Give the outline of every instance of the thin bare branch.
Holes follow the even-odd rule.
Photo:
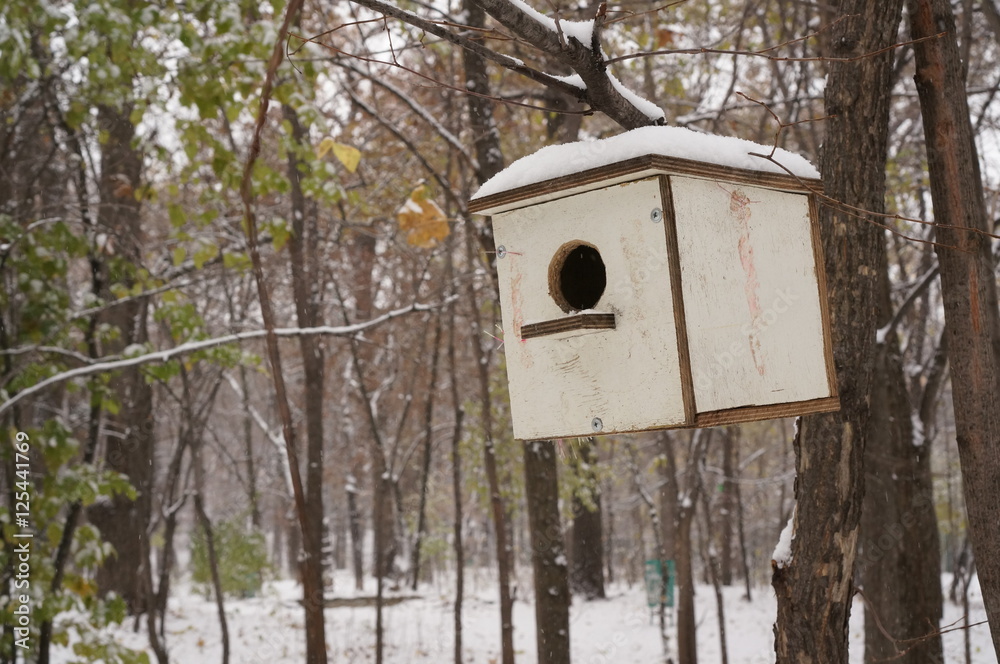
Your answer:
[[[556,88],[569,95],[578,96],[580,90],[554,77],[527,66],[518,59],[498,53],[461,33],[456,33],[442,26],[440,22],[431,21],[379,0],[351,0],[356,4],[360,5],[389,17],[401,20],[408,24],[469,50],[488,60],[548,87]],[[358,57],[321,42],[314,37],[305,40],[315,43],[352,57]],[[465,31],[473,30],[463,26],[454,26]]]
[[[786,56],[779,56],[768,54],[774,47],[759,51],[741,51],[724,49],[704,48],[672,49],[664,49],[627,54],[608,59],[605,63],[610,64],[623,61],[661,55],[723,55],[749,57],[755,57],[777,62],[833,62],[848,63],[874,57],[901,47],[942,37],[946,33],[939,33],[934,35],[899,43],[874,51],[846,58],[840,58],[825,56],[802,57]]]
[[[238,333],[185,343],[172,348],[114,360],[95,362],[57,374],[24,389],[12,397],[0,404],[0,416],[20,401],[49,387],[77,378],[141,365],[166,362],[177,357],[230,344],[272,336],[276,345],[278,337],[286,338],[310,335],[339,336],[352,336],[392,319],[411,313],[431,310],[441,305],[415,304],[391,311],[364,323],[340,326],[321,326],[309,328],[272,328]]]

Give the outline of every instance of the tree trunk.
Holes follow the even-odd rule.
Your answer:
[[[675,513],[675,526],[673,536],[677,599],[676,603],[678,652],[678,664],[697,664],[696,617],[694,611],[694,595],[693,558],[691,532],[701,485],[699,478],[712,429],[699,429],[691,434],[687,460],[686,479],[682,489],[673,438],[669,433],[661,434],[664,463],[665,484],[664,491],[674,493],[670,502]]]
[[[378,579],[393,574],[395,567],[395,558],[398,552],[395,534],[395,522],[392,495],[393,488],[391,478],[388,477],[389,469],[385,456],[376,444],[373,453],[372,471],[373,503],[372,525],[375,545],[372,552],[373,573]]]
[[[745,518],[740,479],[743,471],[738,456],[740,431],[739,427],[731,427],[727,430],[727,434],[735,439],[734,445],[735,455],[733,472],[736,474],[731,478],[731,482],[737,514],[737,528],[740,557],[740,564],[745,586],[745,598],[747,602],[752,601],[751,582],[751,576],[745,532]]]
[[[534,575],[537,657],[538,664],[570,664],[569,616],[570,594],[562,531],[560,523],[556,449],[552,441],[524,442],[525,488],[532,547],[532,563]]]
[[[659,465],[663,483],[659,495],[660,499],[661,533],[663,554],[667,560],[676,560],[677,523],[679,506],[678,502],[679,490],[672,435],[667,432],[658,433],[660,452],[663,462]]]
[[[862,517],[858,566],[865,595],[865,662],[869,664],[890,660],[904,664],[944,661],[940,635],[919,639],[939,629],[942,611],[942,598],[940,576],[940,545],[934,505],[929,442],[914,437],[913,414],[898,341],[893,333],[879,345],[872,390],[872,412],[865,454],[866,486]],[[885,326],[893,317],[887,261],[880,268],[880,302],[879,325]]]
[[[154,429],[152,389],[137,367],[122,371],[113,382],[115,396],[120,404],[118,414],[107,418],[103,428],[114,433],[105,439],[106,468],[124,473],[138,493],[134,501],[120,494],[106,502],[100,502],[87,509],[88,520],[100,530],[103,540],[115,548],[115,554],[98,570],[97,583],[102,593],[115,592],[122,596],[133,615],[146,611],[148,598],[144,594],[143,567],[149,564],[147,528],[151,518],[154,469]],[[132,193],[141,183],[142,157],[134,147],[135,129],[129,118],[129,108],[117,109],[103,106],[98,109],[98,123],[108,139],[101,145],[101,178],[98,184],[100,199],[98,226],[114,240],[117,254],[131,265],[138,267],[141,263],[143,246],[139,200]],[[104,345],[104,353],[113,354],[132,344],[141,344],[148,340],[146,324],[147,301],[138,299],[120,305],[111,310],[105,321],[120,330],[119,338]],[[133,274],[110,274],[103,280],[106,288],[112,283],[133,286]],[[109,290],[101,295],[106,299],[112,298]]]
[[[613,584],[615,580],[615,553],[617,548],[615,544],[615,511],[613,507],[615,503],[612,494],[614,481],[606,481],[602,494],[606,499],[605,504],[609,506],[604,512],[606,519],[606,524],[604,528],[605,538],[605,552],[606,577],[607,584]],[[608,464],[613,465],[615,447],[612,445],[609,455]]]
[[[483,410],[484,450],[484,465],[489,485],[491,509],[495,531],[499,582],[502,653],[502,664],[514,664],[513,623],[513,600],[510,587],[512,557],[508,541],[507,515],[499,489],[494,448],[490,393],[488,356],[482,349],[482,333],[474,283],[469,279],[468,288],[471,310],[473,358],[479,371],[480,402]],[[465,48],[462,53],[466,89],[471,93],[467,95],[468,123],[472,134],[478,167],[475,179],[480,185],[503,169],[503,156],[499,132],[494,121],[493,100],[490,96],[490,83],[485,59]],[[490,224],[484,224],[479,228],[477,240],[480,248],[487,252],[492,282],[496,287],[495,248]],[[473,28],[485,28],[486,14],[478,0],[463,0],[464,23]],[[470,263],[476,260],[471,245],[468,241],[465,248]],[[471,235],[473,227],[470,223],[467,227]]]
[[[306,435],[305,512],[303,517],[301,573],[304,597],[307,658],[310,664],[326,664],[326,651],[324,611],[323,557],[322,550],[324,505],[323,500],[323,471],[325,364],[321,338],[303,334],[299,339],[304,374],[303,397]],[[287,173],[291,186],[291,219],[292,233],[288,241],[292,287],[298,326],[311,327],[322,324],[320,301],[322,286],[318,256],[319,252],[315,203],[307,200],[303,192],[301,166],[294,150],[288,150]],[[290,125],[294,144],[304,149],[309,149],[305,131],[295,110],[289,106],[282,106],[283,116]]]
[[[452,487],[454,508],[453,541],[455,557],[454,644],[454,664],[463,664],[463,625],[462,616],[464,597],[464,587],[465,557],[463,536],[462,461],[461,449],[462,429],[465,412],[457,381],[459,374],[457,369],[455,332],[456,308],[453,300],[448,306],[448,357],[450,376],[450,388],[454,418],[451,441]],[[453,286],[454,259],[452,248],[453,241],[449,237],[445,282]]]
[[[914,44],[917,68],[915,79],[920,98],[937,235],[942,294],[946,323],[945,337],[949,354],[956,433],[960,457],[970,533],[995,651],[1000,653],[1000,550],[995,545],[996,528],[1000,517],[1000,415],[996,398],[1000,391],[1000,319],[990,238],[981,234],[989,231],[977,152],[973,136],[952,8],[948,0],[908,0],[912,36],[916,39],[944,32],[941,36]]]
[[[195,509],[198,520],[202,528],[205,539],[212,584],[215,596],[220,625],[222,644],[222,664],[229,664],[229,635],[224,606],[224,596],[219,572],[217,552],[215,548],[214,535],[211,522],[205,510],[200,489],[195,492],[194,501]],[[195,463],[200,465],[200,460],[195,459]]]
[[[253,447],[253,420],[251,414],[251,408],[246,366],[241,364],[239,368],[240,378],[240,384],[242,391],[243,423],[244,449],[248,484],[247,490],[251,513],[251,522],[255,530],[262,530],[262,524],[259,506],[255,458]]]
[[[774,562],[772,583],[777,597],[777,618],[774,631],[777,662],[846,662],[854,567],[862,503],[864,446],[867,433],[877,305],[877,272],[884,249],[881,230],[863,214],[851,213],[832,205],[824,205],[821,220],[841,409],[839,413],[803,417],[794,442],[797,470],[791,560]],[[825,195],[839,202],[873,212],[883,211],[887,131],[893,57],[890,52],[830,63],[826,93],[827,131],[822,162]],[[872,53],[896,43],[902,0],[843,0],[840,4],[841,21],[831,30],[832,57],[850,58]]]
[[[720,659],[721,664],[728,664],[729,660],[726,633],[726,625],[724,603],[722,588],[722,578],[720,572],[720,562],[712,551],[711,543],[712,535],[711,502],[709,498],[709,492],[703,486],[700,491],[701,495],[704,535],[700,540],[701,555],[707,569],[710,581],[715,595],[717,620],[719,629]],[[724,437],[727,441],[731,436],[725,435]],[[723,445],[731,445],[730,441]],[[697,474],[701,476],[700,469]]]
[[[441,316],[436,317],[431,359],[431,370],[425,403],[423,453],[419,498],[417,531],[411,558],[411,589],[416,591],[418,586],[420,573],[422,543],[426,529],[426,506],[432,455],[432,435],[434,396],[436,388],[440,350],[440,343],[442,328]]]
[[[572,560],[570,579],[572,592],[589,600],[606,597],[603,576],[603,561],[604,555],[601,498],[600,488],[596,470],[598,459],[594,437],[578,439],[574,461],[578,482],[578,488],[573,497]]]
[[[349,526],[351,538],[352,559],[355,584],[355,589],[359,592],[363,590],[364,577],[363,564],[363,538],[362,517],[358,502],[356,480],[355,475],[350,475],[347,480],[346,493],[348,510]]]
[[[678,660],[679,664],[697,664],[696,618],[694,610],[694,586],[691,533],[695,509],[695,501],[689,497],[678,505],[676,535],[676,575],[677,606]]]
[[[719,554],[719,579],[721,584],[725,586],[733,585],[733,521],[737,511],[736,502],[736,485],[734,481],[737,437],[733,431],[736,427],[729,427],[722,434],[723,474],[720,488],[722,492],[719,511],[719,537],[720,541]],[[707,514],[706,518],[711,521]]]

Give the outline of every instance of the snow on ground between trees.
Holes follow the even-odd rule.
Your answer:
[[[650,154],[701,161],[718,165],[770,173],[790,174],[803,178],[820,178],[818,170],[804,157],[782,149],[776,149],[773,156],[774,162],[751,154],[770,155],[772,148],[744,139],[701,133],[682,127],[649,126],[631,130],[609,138],[548,146],[518,160],[489,180],[472,196],[473,200],[521,187]]]
[[[616,584],[609,587],[609,599],[588,602],[575,600],[570,613],[572,660],[575,664],[652,664],[660,660],[661,648],[655,620],[651,622],[642,581],[630,587]],[[300,586],[290,580],[266,584],[262,597],[226,601],[231,647],[231,661],[246,664],[298,663],[304,661],[304,628]],[[449,587],[435,584],[420,587],[420,599],[409,599],[385,608],[386,664],[440,663],[453,661],[453,599]],[[171,597],[166,619],[166,639],[171,661],[186,664],[211,664],[221,661],[221,644],[215,602],[183,585]],[[724,588],[729,658],[733,664],[764,664],[774,661],[772,627],[776,611],[772,589],[767,586],[754,587],[754,601],[746,603],[741,584]],[[488,664],[500,659],[499,613],[494,576],[470,571],[463,620],[466,664]],[[328,652],[336,662],[374,662],[375,606],[328,608],[326,614]],[[699,660],[707,664],[721,661],[714,596],[711,585],[696,586],[696,617]],[[518,664],[536,663],[534,610],[529,597],[514,604],[515,647]],[[861,664],[864,650],[863,601],[856,597],[850,625],[850,663]],[[996,664],[987,624],[971,628],[973,664]],[[943,635],[946,664],[964,664],[964,632],[957,630]],[[144,628],[134,634],[130,619],[115,632],[114,639],[150,653]],[[970,593],[972,623],[986,620],[978,584],[974,580]],[[961,608],[946,600],[942,627],[961,624]],[[53,664],[64,664],[74,660],[68,650],[59,648],[54,654]],[[353,580],[338,574],[336,588],[353,589]],[[668,626],[672,647],[676,647],[676,622]],[[521,574],[520,593],[530,586],[530,575]],[[365,595],[374,595],[374,579],[368,579]],[[944,589],[950,588],[950,575],[943,576]]]

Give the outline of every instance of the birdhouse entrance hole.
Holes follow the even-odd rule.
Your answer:
[[[579,241],[574,241],[565,244],[556,252],[550,265],[549,274],[550,295],[564,312],[592,309],[598,302],[605,291],[607,280],[605,264],[597,248],[592,245]]]

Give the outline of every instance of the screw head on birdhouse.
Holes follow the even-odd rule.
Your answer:
[[[514,436],[526,440],[619,433],[665,428],[710,426],[839,409],[815,197],[823,189],[816,170],[801,157],[736,139],[704,135],[678,128],[647,127],[601,141],[549,147],[519,161],[485,184],[470,204],[471,211],[492,215]]]

